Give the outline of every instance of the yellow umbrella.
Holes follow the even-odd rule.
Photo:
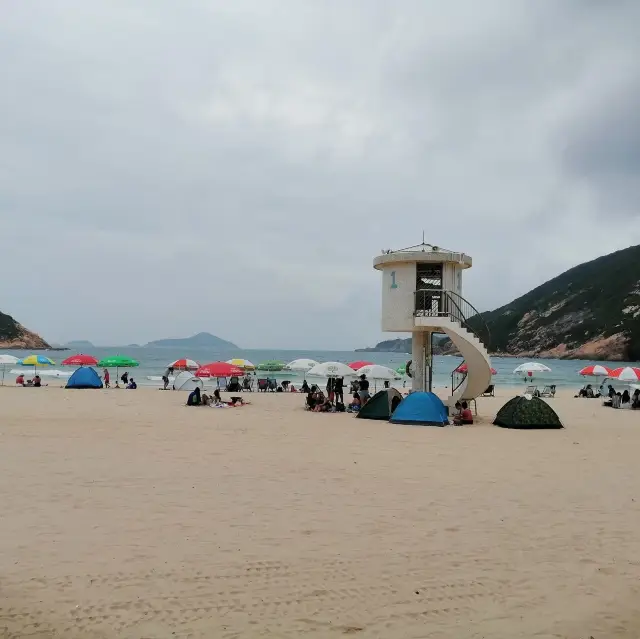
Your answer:
[[[247,359],[238,358],[234,358],[236,359],[231,359],[226,361],[226,363],[236,366],[245,370],[246,371],[255,370],[255,365]]]
[[[20,365],[25,366],[34,366],[34,374],[37,367],[41,367],[53,365],[56,363],[49,358],[41,355],[32,354],[19,361]]]

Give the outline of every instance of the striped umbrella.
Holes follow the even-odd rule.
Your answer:
[[[594,376],[611,377],[613,371],[607,367],[600,365],[592,365],[582,368],[578,373],[583,376]]]
[[[167,367],[183,371],[188,370],[196,370],[201,366],[198,362],[194,360],[185,358],[181,358],[167,365]]]
[[[50,366],[55,364],[55,362],[49,358],[42,355],[33,354],[26,357],[19,361],[19,364],[23,366],[34,366],[34,375],[37,367],[41,367]]]
[[[348,366],[352,369],[357,371],[358,370],[366,366],[370,366],[373,365],[373,362],[361,360],[359,361],[355,361],[348,364]]]
[[[634,383],[640,381],[640,368],[634,367],[621,367],[616,369],[611,372],[611,377],[615,378],[622,382],[627,382]]]

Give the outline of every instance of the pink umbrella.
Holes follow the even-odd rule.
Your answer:
[[[468,368],[466,363],[462,363],[461,365],[456,368],[454,372],[459,373],[465,374],[468,372]],[[497,374],[497,370],[492,367],[491,369],[491,373],[492,375],[496,375]]]
[[[613,371],[607,367],[602,365],[592,365],[582,368],[578,373],[583,376],[597,376],[610,377],[613,375]]]
[[[622,367],[614,369],[611,373],[611,377],[615,378],[622,382],[631,382],[631,383],[640,381],[640,368],[632,367]]]
[[[225,377],[242,376],[244,375],[244,371],[240,368],[234,365],[229,364],[225,362],[214,362],[202,366],[194,373],[198,377],[214,377],[221,378]]]

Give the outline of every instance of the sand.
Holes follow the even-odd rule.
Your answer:
[[[363,637],[405,638],[530,637],[608,638],[640,636],[640,463],[640,412],[606,410],[595,400],[576,400],[567,393],[551,400],[568,428],[562,431],[511,431],[489,425],[494,413],[511,393],[477,402],[484,423],[465,428],[415,428],[302,411],[302,397],[288,394],[252,395],[253,405],[229,410],[183,407],[184,394],[148,390],[74,391],[0,388],[0,456],[2,523],[0,539],[0,637],[128,638]]]

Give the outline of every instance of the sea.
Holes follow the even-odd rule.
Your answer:
[[[303,350],[265,350],[257,349],[228,351],[222,352],[204,349],[177,349],[162,347],[104,347],[91,349],[90,354],[99,359],[115,355],[124,355],[139,361],[139,366],[128,370],[140,386],[159,387],[158,377],[162,375],[169,363],[183,357],[195,360],[202,364],[234,358],[245,358],[257,365],[261,362],[272,360],[287,362],[300,358],[308,358],[323,362],[330,361],[349,362],[363,360],[395,369],[405,364],[411,355],[401,353]],[[554,384],[559,388],[580,388],[585,381],[577,372],[592,361],[541,359],[534,360],[548,366],[552,371],[526,379],[514,375],[512,370],[529,359],[494,357],[490,360],[497,373],[492,380],[496,386],[521,386],[528,383],[541,385]],[[458,356],[435,356],[434,361],[434,388],[451,388],[453,371],[463,360]],[[68,374],[74,370],[59,365],[61,361],[75,353],[75,351],[37,351],[57,362],[52,368]],[[286,371],[265,373],[258,371],[258,377],[274,377],[280,381],[287,379],[295,385],[302,382],[303,374]],[[5,367],[6,383],[12,383],[16,375],[10,372],[21,367]],[[392,384],[399,388],[412,386],[410,379],[404,378]],[[25,357],[30,353],[23,351],[9,350],[5,352],[18,357]],[[633,365],[633,363],[615,362],[610,367]],[[112,370],[112,381],[116,370]]]

